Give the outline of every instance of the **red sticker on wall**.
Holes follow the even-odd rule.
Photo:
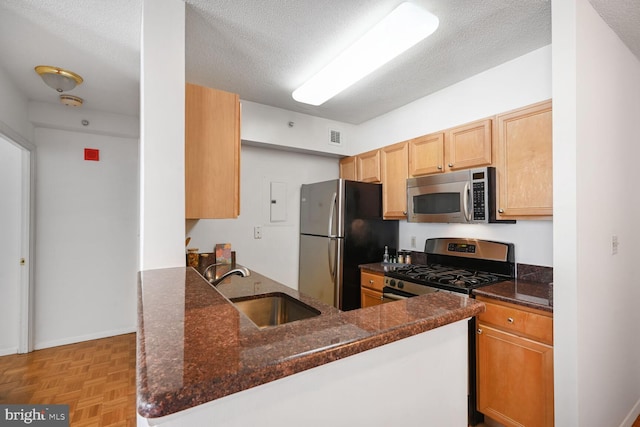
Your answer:
[[[84,158],[85,160],[94,161],[99,161],[99,150],[97,149],[85,148],[84,151]]]

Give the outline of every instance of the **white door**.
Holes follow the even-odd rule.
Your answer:
[[[30,187],[31,155],[30,151],[12,142],[0,133],[0,325],[0,355],[27,352],[31,350],[30,329],[30,236],[30,206],[31,192]]]

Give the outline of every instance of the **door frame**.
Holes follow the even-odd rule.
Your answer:
[[[0,120],[0,136],[7,141],[21,149],[21,191],[22,195],[21,206],[21,258],[23,262],[20,276],[19,307],[19,324],[18,353],[26,353],[32,351],[34,347],[34,276],[35,254],[35,168],[36,146],[27,140]]]

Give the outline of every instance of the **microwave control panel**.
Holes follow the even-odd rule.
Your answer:
[[[471,173],[472,180],[473,196],[472,198],[473,202],[473,222],[487,222],[488,195],[487,190],[487,177],[485,172],[476,170]]]

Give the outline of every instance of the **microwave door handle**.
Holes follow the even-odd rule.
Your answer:
[[[466,182],[463,197],[463,203],[464,207],[463,210],[466,221],[467,222],[471,222],[471,213],[469,207],[469,200],[470,182]]]

